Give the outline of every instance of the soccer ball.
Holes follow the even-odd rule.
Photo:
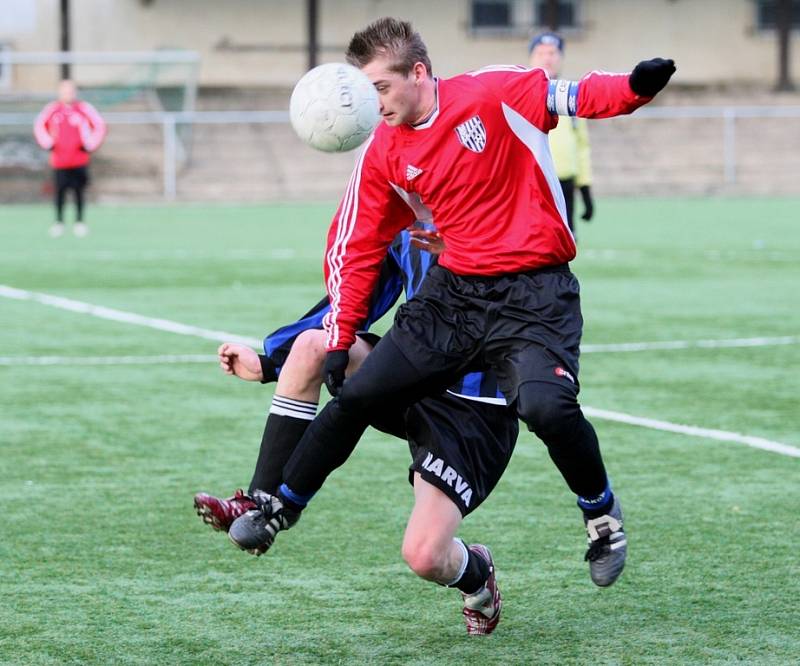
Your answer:
[[[376,90],[365,74],[355,67],[342,63],[331,63],[318,66],[306,73],[296,84],[290,99],[290,120],[295,131],[304,142],[318,150],[328,152],[344,152],[354,149],[366,140],[380,120],[379,104]]]

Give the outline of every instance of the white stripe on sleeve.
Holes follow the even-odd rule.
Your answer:
[[[339,333],[338,316],[340,311],[342,278],[341,271],[347,248],[347,244],[354,231],[358,215],[359,191],[364,160],[368,150],[374,138],[374,133],[369,138],[352,174],[341,207],[341,212],[337,221],[337,232],[335,240],[326,255],[329,271],[327,286],[332,310],[323,318],[323,324],[327,333],[326,345],[329,349],[339,344]]]

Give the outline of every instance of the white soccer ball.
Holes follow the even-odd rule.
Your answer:
[[[290,120],[295,131],[302,140],[313,148],[327,152],[344,152],[354,149],[366,140],[381,119],[377,91],[366,75],[354,66],[342,63],[330,63],[318,66],[306,73],[296,84],[290,99]]]

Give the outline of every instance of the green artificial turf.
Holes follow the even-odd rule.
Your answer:
[[[630,556],[623,577],[609,590],[593,587],[582,559],[586,540],[574,501],[538,440],[524,430],[511,465],[491,498],[463,524],[462,537],[492,546],[504,599],[503,619],[493,636],[467,638],[460,615],[459,594],[416,579],[400,558],[400,543],[413,498],[406,474],[408,454],[403,443],[370,430],[349,463],[333,474],[295,529],[279,536],[274,549],[259,560],[241,552],[194,516],[191,495],[200,490],[226,495],[249,481],[273,388],[226,378],[213,363],[81,365],[83,357],[215,354],[216,342],[58,309],[38,302],[0,297],[0,599],[0,663],[17,664],[596,664],[791,664],[800,661],[800,459],[721,441],[594,418],[606,462],[625,511]],[[322,294],[321,270],[324,236],[333,205],[93,207],[88,208],[89,237],[48,238],[49,206],[0,207],[0,284],[256,339],[305,312]],[[586,344],[800,336],[800,200],[756,199],[599,199],[596,220],[579,228],[580,256],[572,265],[582,284]],[[800,343],[789,345],[584,353],[581,371],[583,405],[657,420],[740,433],[800,447]],[[32,365],[28,357],[77,357],[72,365]]]

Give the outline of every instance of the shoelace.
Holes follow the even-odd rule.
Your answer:
[[[610,545],[610,535],[601,537],[595,541],[592,541],[585,555],[585,561],[594,561],[598,559],[606,553]]]

